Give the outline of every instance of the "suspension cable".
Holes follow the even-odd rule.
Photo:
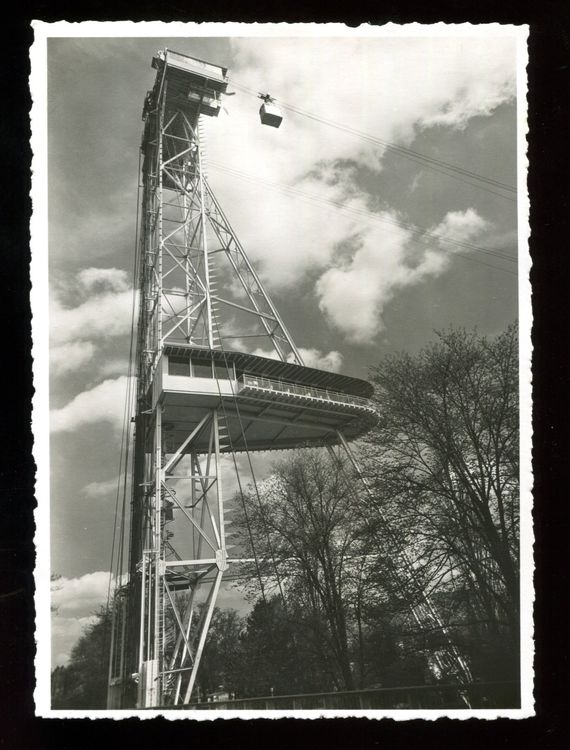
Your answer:
[[[109,682],[112,677],[115,652],[124,648],[124,643],[117,644],[115,637],[117,614],[117,607],[115,601],[116,594],[120,587],[122,574],[124,549],[125,544],[127,481],[130,447],[130,421],[132,405],[132,381],[133,355],[135,335],[135,317],[137,293],[136,280],[138,276],[139,259],[138,254],[139,235],[141,154],[139,150],[137,173],[137,187],[135,241],[135,247],[133,267],[133,287],[131,307],[131,317],[129,351],[129,358],[127,372],[127,378],[119,459],[119,469],[114,513],[113,530],[105,611],[106,618],[108,618],[112,597],[113,604],[110,627],[110,631],[104,637],[104,654],[109,642]],[[120,526],[117,540],[117,523],[119,515],[119,501],[122,483],[122,499],[120,515]],[[118,543],[118,552],[115,557],[115,550]]]
[[[281,578],[276,561],[274,550],[266,520],[250,453],[238,403],[237,394],[235,391],[232,378],[229,377],[230,386],[232,392],[232,396],[240,426],[240,431],[243,441],[253,483],[255,493],[260,512],[260,517],[264,525],[272,562],[275,572],[278,587],[286,616],[287,616],[287,606],[282,585]],[[220,330],[216,316],[213,317],[220,343],[220,349],[222,353],[227,373],[230,376],[230,370],[226,352],[223,346]],[[252,549],[256,563],[256,569],[258,577],[261,583],[261,578],[254,545],[251,536]],[[228,427],[228,434],[237,475],[237,463],[230,432]],[[213,367],[214,373],[220,395],[220,399],[225,415],[225,409],[221,395],[219,380],[215,374],[215,367]],[[245,512],[245,500],[242,492],[241,496],[243,505]]]
[[[119,503],[121,480],[123,484],[123,501],[121,517],[121,530],[119,536],[119,546],[122,546],[121,536],[125,536],[123,526],[125,510],[124,498],[126,493],[126,466],[130,433],[131,389],[131,380],[133,364],[133,345],[135,332],[136,288],[136,283],[139,259],[138,254],[140,203],[140,182],[141,154],[139,150],[137,173],[137,192],[135,238],[135,247],[133,269],[133,291],[132,295],[129,355],[126,390],[123,414],[123,419],[119,460],[119,471],[114,516],[113,530],[106,609],[109,610],[111,586],[113,578],[114,565],[117,561],[115,550],[117,539],[117,523],[119,516]],[[123,463],[126,464],[123,472]]]
[[[389,152],[420,163],[426,168],[496,195],[510,201],[514,199],[490,188],[496,188],[512,193],[516,193],[518,188],[507,183],[486,176],[461,166],[428,155],[356,129],[352,127],[318,115],[294,106],[274,97],[274,102],[279,106],[296,115],[344,132],[368,143],[379,145]],[[231,79],[232,85],[253,96],[258,97],[258,92]]]
[[[516,263],[517,259],[513,256],[500,251],[479,246],[469,242],[450,238],[441,239],[430,229],[413,225],[409,222],[389,219],[364,209],[353,208],[342,202],[311,194],[293,187],[263,179],[247,173],[220,165],[215,162],[210,162],[213,168],[232,177],[254,184],[259,183],[270,189],[278,191],[290,198],[295,198],[325,206],[330,205],[348,214],[352,214],[383,225],[391,225],[413,232],[408,241],[423,245],[424,238],[435,239],[445,245],[451,245],[460,248],[460,250],[454,250],[454,254],[463,259],[512,275],[517,275],[513,271],[482,260],[474,257],[461,249],[477,252],[511,263]]]

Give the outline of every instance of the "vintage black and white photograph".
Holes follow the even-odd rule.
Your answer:
[[[39,715],[195,718],[272,716],[519,717],[532,715],[532,557],[530,441],[530,309],[526,164],[526,27],[492,24],[382,26],[117,23],[35,23],[31,61],[33,176],[32,258],[34,363],[34,455],[38,468],[36,531],[36,709]]]

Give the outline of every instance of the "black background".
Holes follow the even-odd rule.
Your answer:
[[[0,448],[0,748],[74,748],[165,745],[251,747],[318,747],[455,748],[553,748],[570,746],[566,717],[569,712],[568,524],[568,432],[566,426],[570,386],[568,332],[570,195],[568,190],[570,125],[570,4],[568,0],[525,2],[453,0],[446,2],[405,2],[318,3],[313,0],[276,7],[271,3],[169,2],[17,2],[3,8],[0,67],[0,178],[0,334],[2,342]],[[48,21],[122,20],[343,22],[353,26],[363,23],[455,22],[529,24],[529,185],[532,235],[534,439],[535,555],[536,717],[524,720],[451,720],[395,722],[391,720],[220,720],[209,722],[150,720],[63,720],[34,718],[33,546],[34,470],[30,424],[32,392],[29,290],[30,139],[29,48],[33,40],[31,19]]]

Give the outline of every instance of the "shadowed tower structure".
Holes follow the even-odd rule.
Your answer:
[[[137,267],[139,299],[136,351],[137,374],[128,581],[117,589],[114,598],[108,708],[175,706],[190,703],[219,588],[227,570],[241,561],[230,556],[222,472],[237,467],[236,454],[308,446],[339,446],[355,464],[347,442],[367,432],[378,420],[367,381],[304,366],[299,352],[208,184],[204,163],[203,117],[217,117],[228,84],[227,69],[166,49],[153,58],[156,78],[143,109],[142,191]],[[438,618],[426,602],[417,622]],[[247,348],[271,352],[268,358],[249,354]]]

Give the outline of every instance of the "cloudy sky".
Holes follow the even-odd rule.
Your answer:
[[[228,67],[233,95],[224,100],[225,111],[206,122],[209,181],[308,363],[362,377],[387,353],[400,350],[416,351],[434,337],[433,331],[454,324],[494,335],[517,316],[517,207],[515,194],[505,186],[516,186],[516,43],[509,35],[405,37],[405,27],[400,37],[272,38],[265,37],[101,38],[52,38],[48,40],[48,106],[51,470],[51,569],[62,576],[55,594],[54,662],[65,663],[71,645],[107,591],[131,321],[133,252],[135,240],[138,155],[143,100],[155,77],[150,61],[157,50],[165,47]],[[257,92],[269,92],[284,106],[285,118],[279,130],[259,125]]]

